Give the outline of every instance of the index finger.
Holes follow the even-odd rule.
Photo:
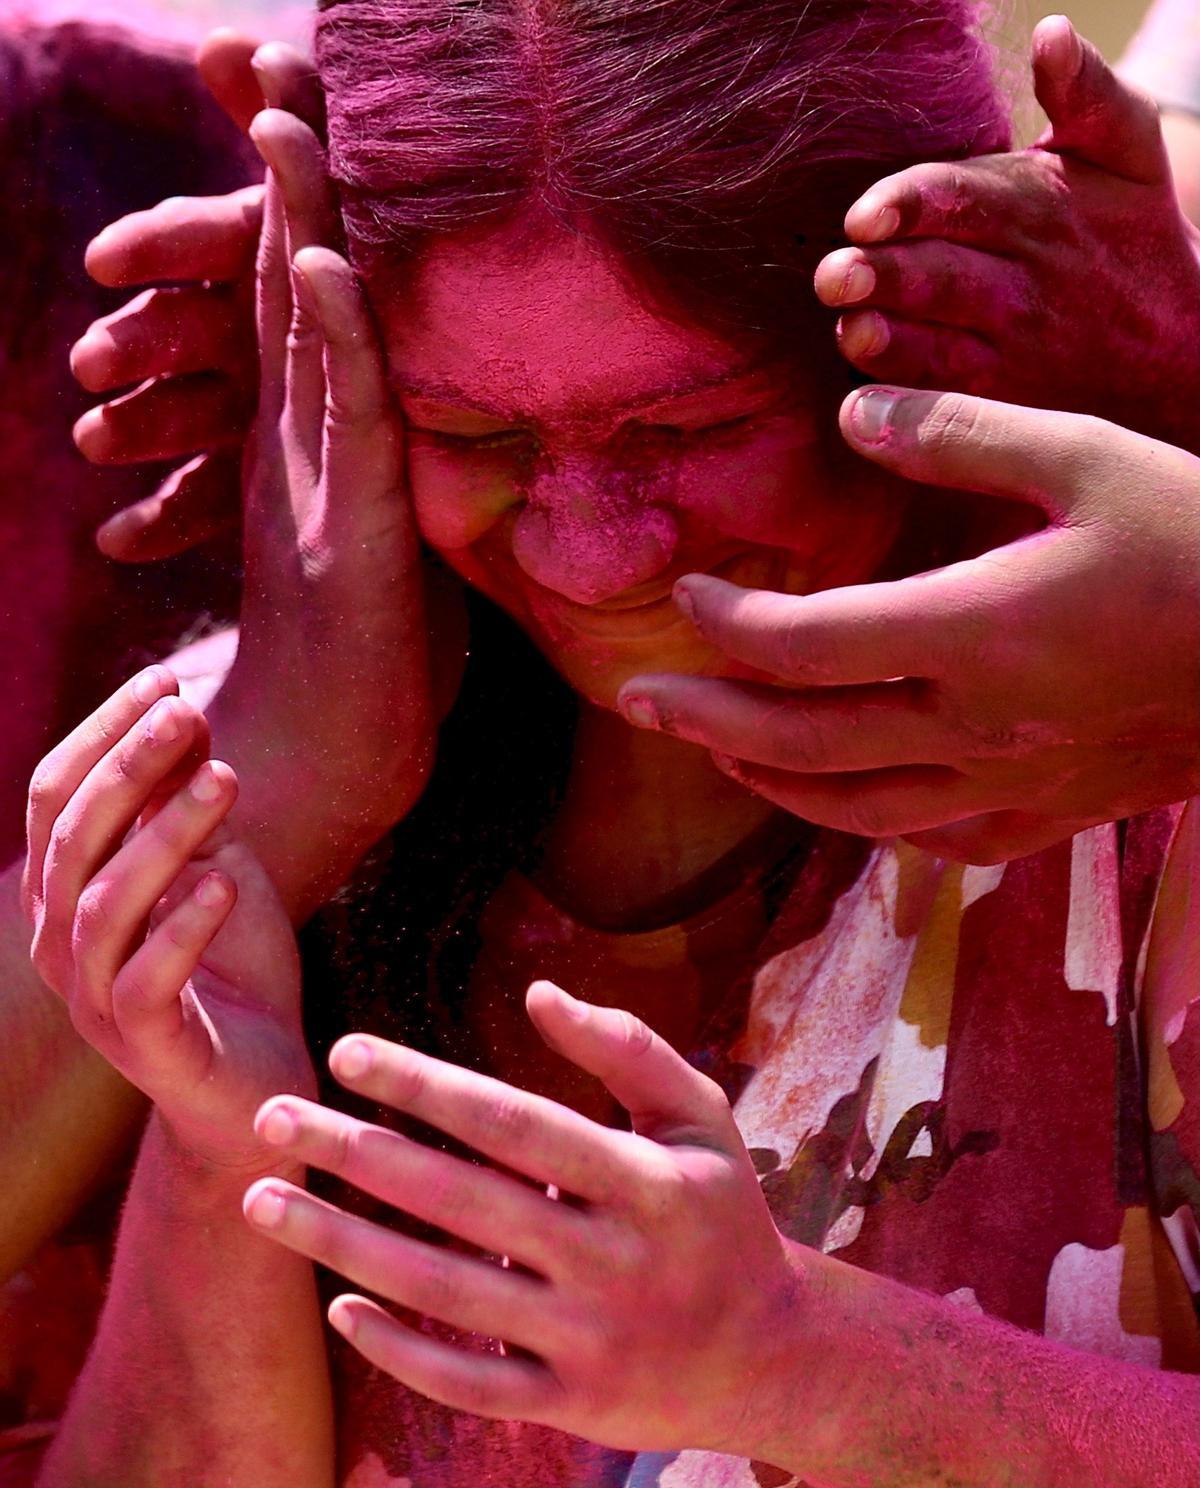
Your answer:
[[[126,288],[158,283],[187,282],[234,282],[249,272],[253,265],[262,218],[264,186],[255,183],[221,197],[171,197],[148,209],[127,215],[102,230],[86,248],[85,267],[94,280],[109,288]]]
[[[967,161],[922,163],[875,182],[850,208],[845,219],[845,233],[852,243],[868,244],[912,238],[937,237],[961,244],[988,247],[1019,235],[1033,208],[1035,183],[1024,163],[1012,155],[977,157]]]
[[[621,1133],[614,1132],[553,1101],[376,1037],[356,1034],[340,1040],[330,1053],[330,1066],[336,1078],[354,1092],[404,1112],[462,1142],[487,1157],[540,1183],[600,1204],[629,1189],[629,1164]]]
[[[842,686],[888,682],[901,678],[934,679],[942,672],[949,645],[961,655],[963,628],[978,629],[984,621],[976,609],[978,598],[969,583],[956,582],[961,564],[937,572],[901,580],[833,589],[803,596],[745,589],[708,574],[690,574],[677,583],[674,595],[703,638],[727,655],[773,677],[812,687]]]
[[[27,914],[41,891],[44,861],[55,822],[81,784],[103,757],[161,697],[178,694],[178,681],[166,667],[154,665],[140,672],[83,721],[42,760],[30,784],[27,818],[27,858],[22,880],[22,898]]]

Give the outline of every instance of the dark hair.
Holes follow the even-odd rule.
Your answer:
[[[1010,126],[972,0],[322,0],[315,49],[328,100],[330,157],[354,255],[367,274],[413,253],[431,236],[486,225],[533,201],[567,225],[596,234],[678,302],[701,298],[735,324],[761,331],[796,299],[794,272],[806,264],[804,238],[835,236],[848,203],[871,178],[915,160],[962,157],[1008,147]]]

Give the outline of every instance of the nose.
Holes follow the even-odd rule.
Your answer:
[[[514,524],[512,539],[514,557],[523,570],[538,583],[580,604],[600,603],[649,580],[670,566],[681,536],[674,516],[665,508],[654,503],[646,482],[599,462],[565,458],[533,472],[526,501]]]

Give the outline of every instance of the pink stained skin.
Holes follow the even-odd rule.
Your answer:
[[[425,539],[461,575],[512,614],[584,697],[611,709],[621,683],[647,665],[687,673],[744,673],[705,644],[671,602],[671,586],[684,572],[712,570],[733,581],[802,593],[870,577],[895,541],[905,504],[900,488],[846,459],[829,427],[834,358],[814,326],[812,342],[787,361],[725,342],[649,308],[615,264],[588,239],[524,216],[479,238],[457,237],[430,247],[406,290],[374,295],[393,379],[408,429],[408,467],[417,520]]]
[[[827,595],[816,605],[685,579],[677,597],[708,639],[794,690],[753,691],[660,676],[637,678],[621,699],[628,719],[708,746],[736,779],[805,818],[869,836],[903,835],[935,853],[981,864],[1020,857],[1091,825],[1185,798],[1200,788],[1200,682],[1193,662],[1200,639],[1200,548],[1195,460],[1112,427],[960,397],[901,399],[890,429],[884,391],[849,400],[842,428],[855,449],[912,479],[1027,501],[1048,530],[927,578]],[[1121,83],[1062,17],[1042,23],[1035,38],[1035,75],[1053,127],[1040,149],[948,165],[919,166],[873,186],[848,213],[846,230],[863,245],[837,251],[817,269],[817,290],[828,305],[842,308],[842,350],[863,369],[924,386],[995,392],[1006,401],[1104,412],[1196,448],[1194,345],[1200,322],[1198,239],[1176,205],[1157,117],[1148,101]],[[1112,376],[1119,360],[1137,367],[1136,377]],[[863,349],[882,326],[878,353]]]
[[[917,165],[876,183],[849,209],[844,227],[852,246],[829,255],[816,270],[816,291],[825,304],[842,312],[838,337],[848,361],[877,381],[953,391],[1104,417],[1166,442],[1196,450],[1200,444],[1194,410],[1200,388],[1193,349],[1200,334],[1200,236],[1179,207],[1157,108],[1151,100],[1119,79],[1094,48],[1060,15],[1041,22],[1033,38],[1033,82],[1051,126],[1033,149],[961,161]],[[1137,375],[1113,375],[1114,367],[1137,367]]]
[[[848,399],[841,418],[846,437],[867,457],[914,480],[1023,498],[1047,519],[1042,531],[926,575],[799,598],[745,590],[698,574],[682,579],[676,595],[703,635],[743,663],[786,683],[766,691],[732,682],[667,676],[636,677],[621,694],[625,716],[716,751],[724,769],[756,792],[803,817],[867,835],[902,835],[943,856],[987,863],[1023,856],[1086,827],[1192,796],[1200,786],[1200,678],[1194,664],[1200,638],[1200,460],[1100,421],[951,395],[873,387]]]

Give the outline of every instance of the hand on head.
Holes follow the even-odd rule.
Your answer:
[[[72,370],[89,392],[117,395],[82,416],[75,434],[82,453],[101,464],[184,459],[155,493],[112,517],[98,532],[98,543],[107,556],[132,563],[172,556],[237,526],[241,517],[240,470],[242,444],[254,414],[258,377],[253,312],[255,261],[262,215],[263,186],[251,185],[223,197],[174,198],[110,224],[89,246],[86,265],[97,282],[116,289],[149,286],[116,312],[96,322],[72,349]],[[282,43],[258,44],[232,31],[216,31],[201,48],[197,64],[212,93],[234,121],[246,129],[265,105],[289,110],[319,133],[323,130],[323,103],[313,65]],[[336,247],[340,239],[331,213],[320,238]]]
[[[817,294],[842,314],[838,334],[846,358],[874,379],[1095,414],[1184,447],[1200,450],[1200,375],[1194,349],[1200,339],[1200,241],[1177,204],[1157,110],[1150,100],[1118,79],[1091,45],[1077,36],[1064,16],[1041,23],[1033,38],[1036,93],[1051,122],[1039,145],[1021,152],[913,167],[876,184],[850,209],[845,226],[852,245],[827,257],[816,272]]]
[[[715,751],[723,768],[754,790],[808,820],[868,836],[904,836],[945,856],[984,863],[1024,855],[1092,824],[1191,796],[1200,783],[1200,460],[1091,418],[1011,407],[962,396],[876,388],[852,395],[842,410],[842,431],[859,453],[917,482],[1030,503],[1045,517],[1042,530],[981,556],[917,577],[797,597],[743,590],[706,575],[681,579],[676,595],[704,636],[731,656],[771,676],[772,686],[671,675],[632,679],[622,691],[622,707],[630,721],[684,737]]]

